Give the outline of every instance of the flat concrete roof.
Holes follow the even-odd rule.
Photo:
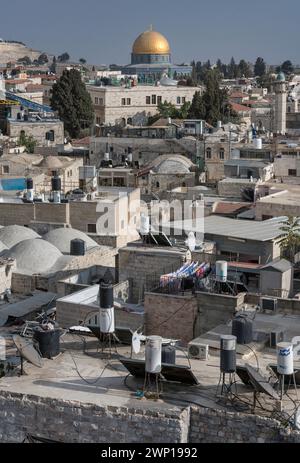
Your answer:
[[[43,368],[38,368],[25,361],[24,368],[26,375],[19,377],[15,371],[0,379],[0,396],[2,391],[45,398],[78,402],[84,404],[94,404],[100,406],[124,407],[158,411],[167,415],[179,412],[190,405],[232,411],[236,411],[222,400],[216,394],[220,373],[220,366],[219,349],[210,349],[210,355],[208,361],[190,359],[191,368],[199,383],[196,387],[177,383],[164,382],[160,400],[138,399],[135,392],[143,387],[144,380],[129,376],[127,369],[119,362],[119,356],[130,358],[130,348],[125,346],[117,346],[118,354],[114,354],[111,359],[99,352],[99,342],[94,338],[86,337],[86,350],[90,355],[84,354],[82,341],[76,336],[67,334],[61,338],[62,354],[53,360],[45,359]],[[266,377],[270,376],[266,368],[269,363],[276,363],[276,349],[267,348],[262,352],[257,351],[256,358],[250,350],[246,355],[238,355],[238,364],[244,365],[249,362],[255,368],[258,362],[261,371]],[[269,330],[281,327],[284,319],[287,326],[294,325],[295,331],[300,329],[300,317],[274,316],[267,315],[260,321],[256,321],[258,328]],[[253,398],[253,390],[243,384],[237,377],[237,394],[243,399],[252,402]],[[176,364],[189,367],[186,352],[177,349]],[[261,393],[260,400],[265,404],[274,407],[276,403]],[[293,409],[293,404],[285,395],[284,402],[285,410]],[[216,327],[216,341],[219,345],[219,335],[225,331]],[[267,412],[257,409],[256,413],[266,416]],[[295,398],[295,392],[291,388],[290,395]],[[143,347],[139,358],[144,359]],[[12,346],[11,354],[17,355]],[[89,384],[85,381],[94,382],[96,384]],[[271,318],[275,321],[270,323]],[[207,336],[203,335],[204,341]],[[79,376],[78,371],[84,380]]]

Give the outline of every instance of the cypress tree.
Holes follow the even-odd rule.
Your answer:
[[[73,69],[64,71],[62,76],[56,84],[54,84],[52,93],[51,104],[52,108],[57,111],[65,126],[66,130],[72,138],[79,138],[81,130],[89,128],[92,126],[94,118],[94,112],[91,98],[81,78],[81,73]]]

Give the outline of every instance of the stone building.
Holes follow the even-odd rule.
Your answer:
[[[103,86],[87,85],[87,89],[92,99],[95,112],[95,120],[96,124],[127,125],[145,125],[149,117],[157,114],[157,105],[166,101],[173,104],[178,109],[186,102],[191,102],[195,92],[201,90],[196,87],[177,86],[149,85],[139,85],[128,88],[124,86]]]
[[[49,119],[35,118],[31,117],[27,119],[9,119],[7,122],[7,135],[12,138],[19,138],[22,133],[27,136],[32,136],[36,141],[38,146],[46,147],[59,145],[64,143],[64,126],[63,122],[57,119]]]

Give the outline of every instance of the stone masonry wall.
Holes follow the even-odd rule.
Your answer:
[[[185,260],[185,256],[183,252],[177,251],[166,251],[155,248],[152,250],[145,248],[138,249],[134,247],[130,247],[119,249],[119,281],[132,280],[132,302],[137,302],[143,299],[145,291],[150,290],[159,285],[159,280],[161,275],[175,271],[180,268]]]
[[[180,339],[182,343],[186,345],[190,341],[194,338],[194,326],[198,310],[196,297],[192,295],[186,296],[182,296],[165,294],[145,293],[145,303],[144,301],[146,335],[158,335],[175,339]]]
[[[197,407],[175,408],[171,410],[138,408],[133,406],[129,407],[101,406],[76,402],[1,391],[0,396],[0,443],[21,443],[28,434],[57,441],[75,443],[224,443],[300,443],[300,432],[283,428],[278,421],[269,418]]]
[[[169,411],[154,411],[135,408],[107,406],[107,407],[62,400],[53,399],[7,392],[2,391],[0,395],[0,442],[5,443],[22,442],[28,433],[37,436],[63,442],[78,443],[126,443],[155,442],[186,443],[188,438],[189,409]]]
[[[203,408],[191,407],[191,415],[189,439],[189,443],[202,443],[206,442],[211,443],[264,443],[287,442],[300,442],[300,432],[287,430],[282,427],[278,421],[265,417],[237,413],[225,412],[221,410],[212,410]]]

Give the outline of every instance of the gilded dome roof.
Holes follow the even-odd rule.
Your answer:
[[[133,54],[170,54],[170,48],[169,44],[167,40],[163,35],[158,32],[152,30],[148,30],[139,35],[135,41],[133,45],[133,49],[132,50]]]

